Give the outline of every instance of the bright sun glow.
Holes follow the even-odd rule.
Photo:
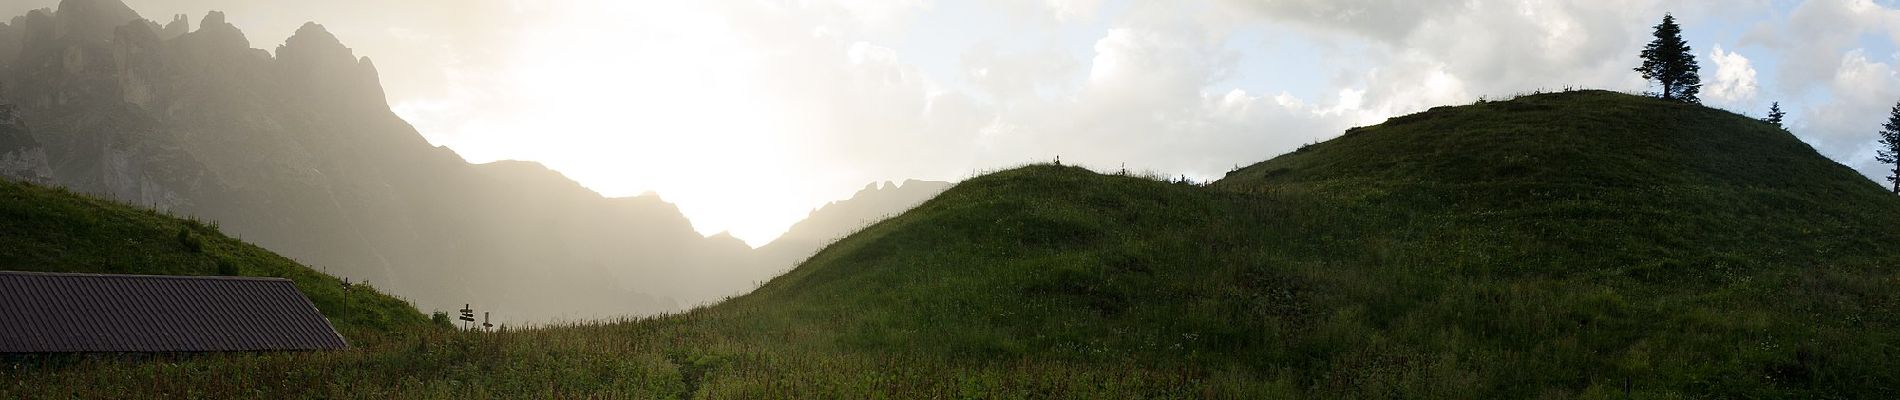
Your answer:
[[[796,143],[791,142],[780,106],[755,93],[766,66],[727,21],[692,3],[674,3],[673,10],[654,12],[650,3],[636,7],[619,2],[604,2],[587,7],[560,7],[570,12],[548,18],[559,23],[523,33],[510,47],[512,63],[478,83],[506,96],[483,115],[456,116],[453,122],[427,111],[444,107],[420,102],[398,108],[436,128],[434,140],[453,147],[472,162],[515,159],[536,160],[605,195],[615,197],[655,192],[677,205],[703,235],[727,231],[756,247],[767,243],[804,216],[811,206],[833,199],[837,193],[820,193],[797,179]]]

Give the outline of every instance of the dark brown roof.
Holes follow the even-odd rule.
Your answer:
[[[0,271],[0,353],[45,352],[184,352],[341,349],[348,346],[316,308],[289,280],[278,278],[121,275],[16,272]]]

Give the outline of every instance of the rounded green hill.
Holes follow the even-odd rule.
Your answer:
[[[1879,382],[1900,382],[1900,284],[1900,199],[1771,125],[1725,111],[1610,92],[1587,91],[1538,95],[1405,115],[1235,172],[1206,188],[1055,166],[1029,166],[970,179],[915,209],[838,242],[787,274],[708,313],[758,319],[763,330],[811,331],[810,343],[840,351],[898,352],[964,360],[1054,359],[1069,362],[1130,362],[1162,368],[1238,369],[1309,393],[1352,396],[1507,397],[1635,391],[1726,395],[1867,396],[1893,389]],[[823,330],[792,329],[799,324],[824,324]]]

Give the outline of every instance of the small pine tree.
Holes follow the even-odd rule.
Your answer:
[[[1894,164],[1894,168],[1887,179],[1892,185],[1892,191],[1900,195],[1900,103],[1897,103],[1892,110],[1889,121],[1885,123],[1880,134],[1879,147],[1876,154],[1877,161],[1887,164]]]
[[[1778,128],[1785,128],[1783,121],[1786,114],[1779,106],[1778,102],[1771,103],[1771,108],[1766,118],[1761,119],[1765,122],[1773,124]]]
[[[1645,79],[1655,81],[1663,90],[1658,94],[1662,99],[1694,103],[1699,103],[1698,93],[1700,88],[1699,69],[1691,48],[1681,37],[1681,31],[1672,15],[1666,14],[1661,23],[1654,27],[1655,40],[1649,43],[1640,54],[1642,65],[1634,69]]]

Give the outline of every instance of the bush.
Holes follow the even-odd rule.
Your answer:
[[[238,276],[242,275],[242,269],[236,262],[226,258],[219,258],[216,263],[217,269],[217,274],[223,276]]]
[[[203,239],[192,233],[189,227],[180,227],[176,237],[182,247],[192,253],[203,253],[204,243]]]

